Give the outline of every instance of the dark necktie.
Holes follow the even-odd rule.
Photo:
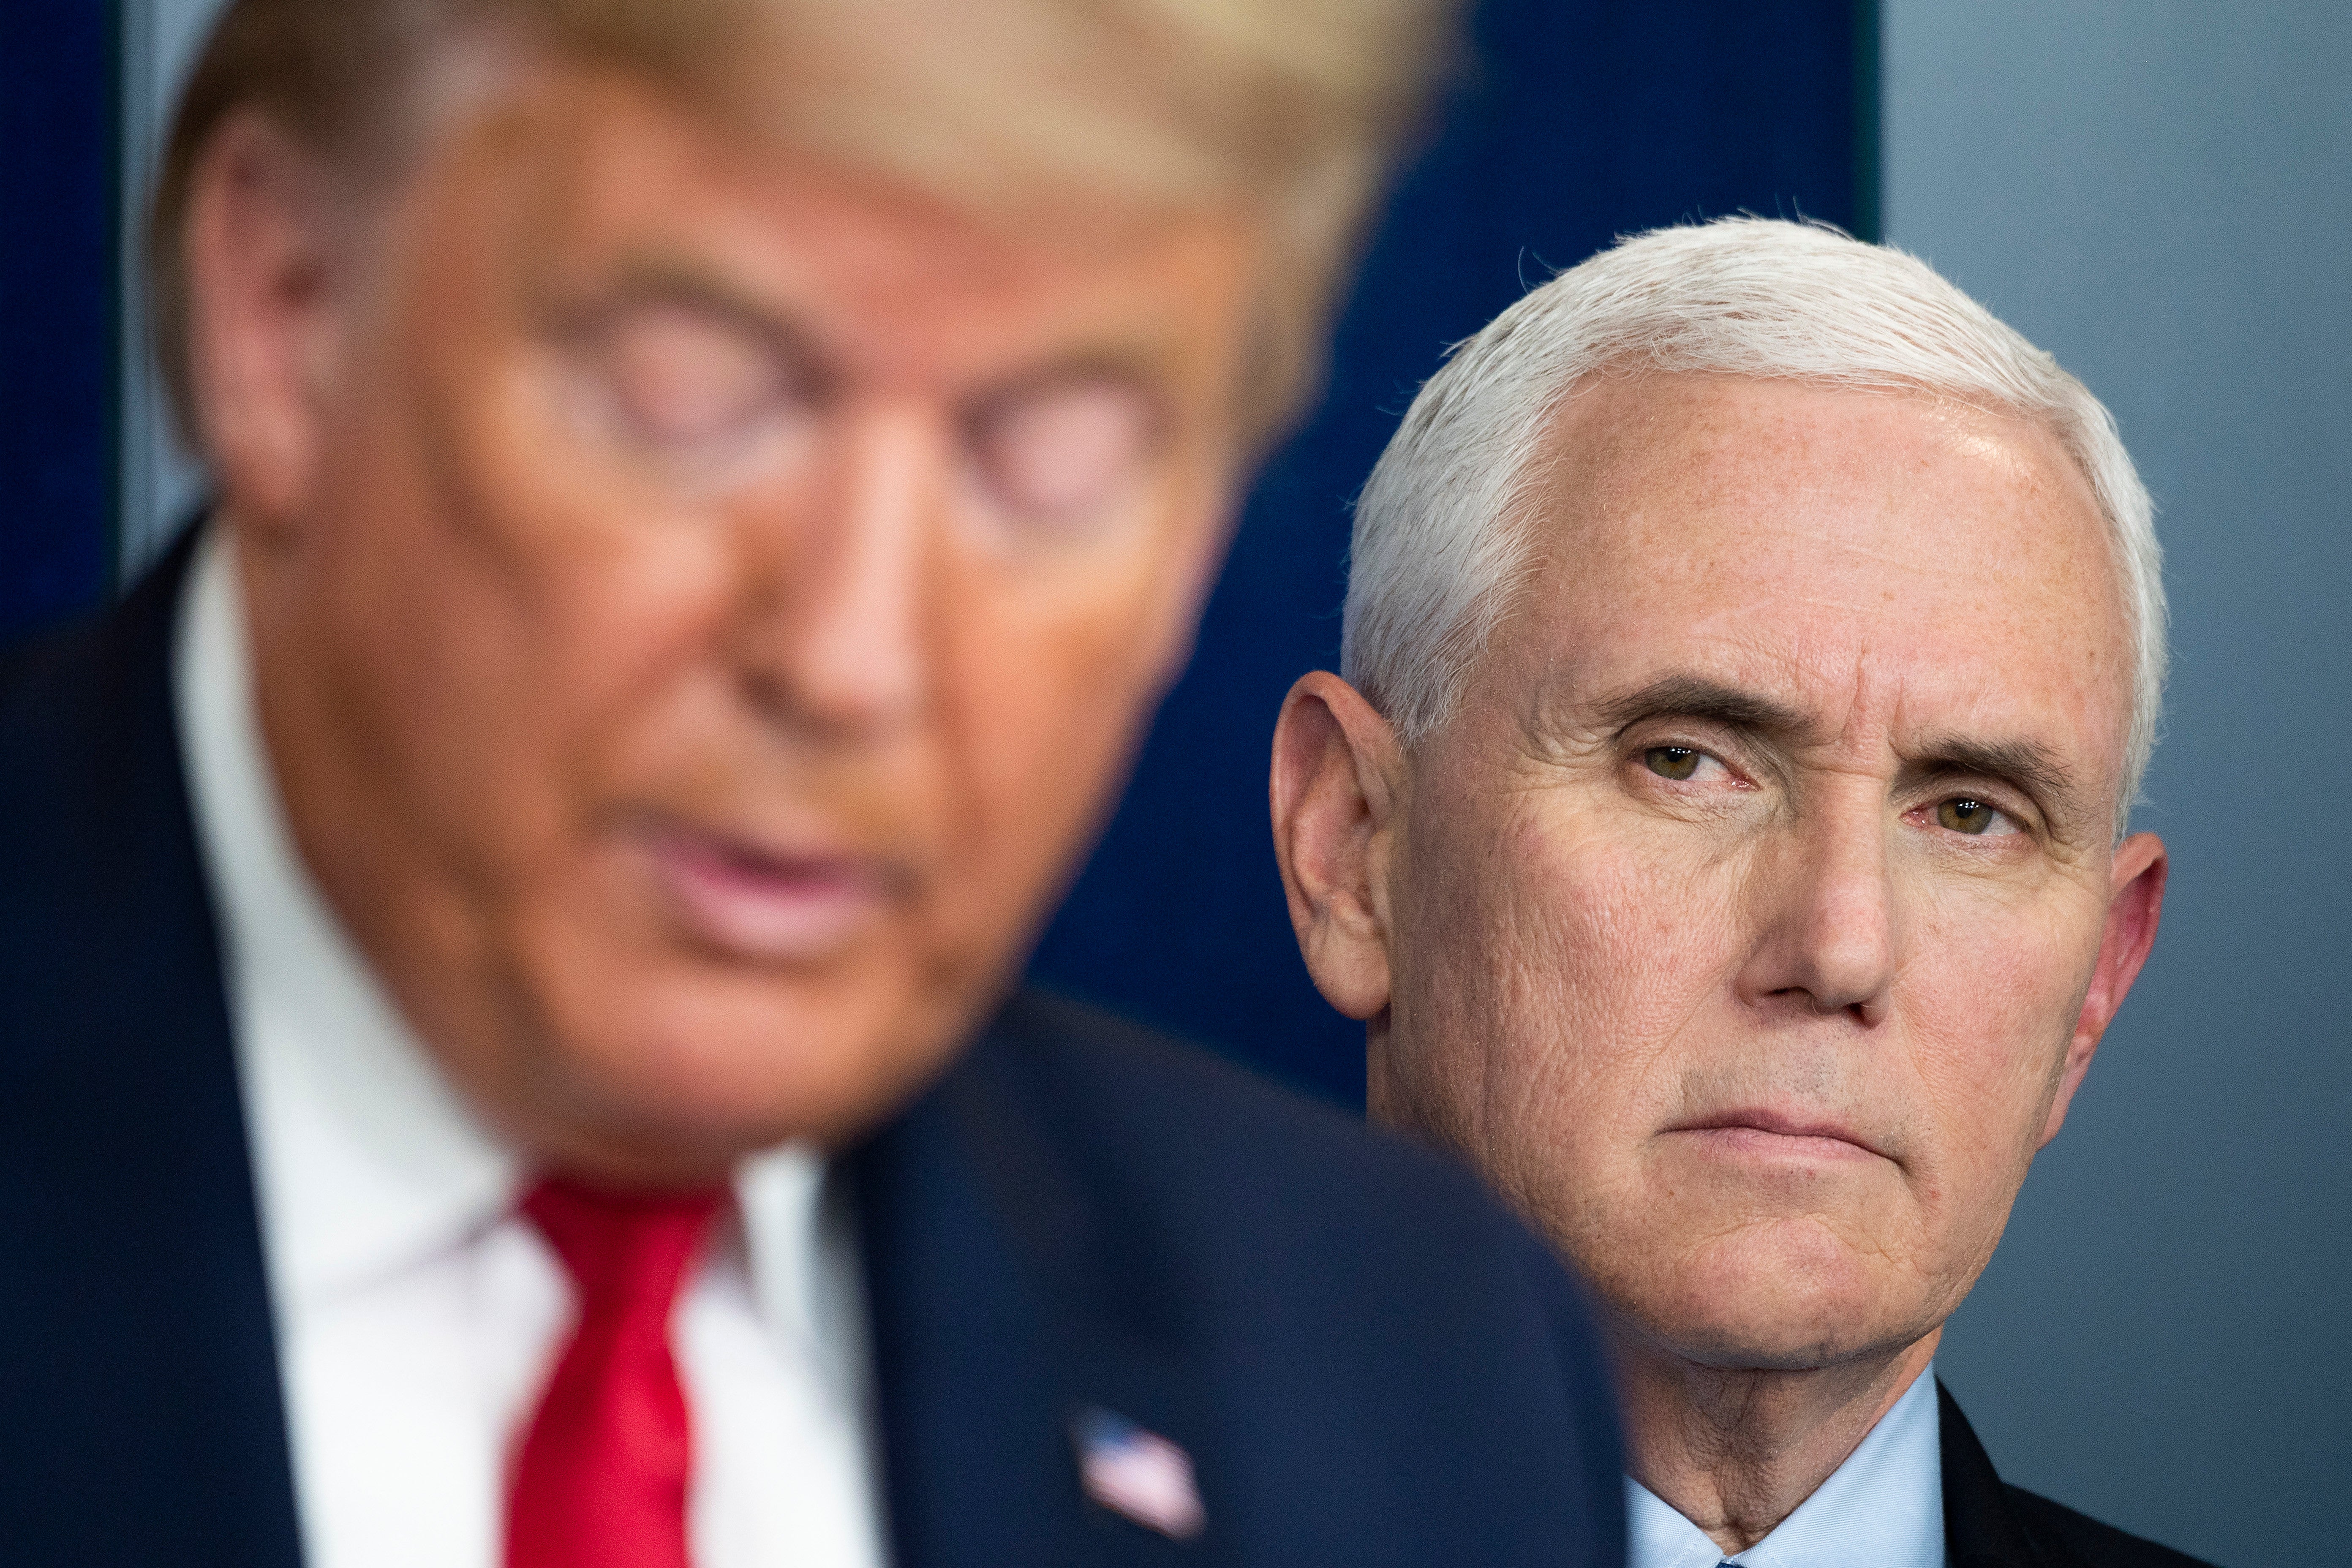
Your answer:
[[[688,1568],[686,1507],[692,1458],[688,1415],[670,1342],[669,1323],[678,1293],[724,1195],[723,1190],[654,1195],[614,1194],[555,1178],[535,1186],[520,1205],[562,1258],[576,1287],[580,1316],[518,1451],[508,1500],[506,1568]]]

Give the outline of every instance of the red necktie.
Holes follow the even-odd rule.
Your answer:
[[[691,1468],[690,1426],[668,1334],[671,1310],[724,1192],[648,1195],[615,1194],[548,1178],[534,1188],[520,1205],[560,1255],[578,1289],[579,1322],[548,1383],[514,1467],[507,1524],[506,1568],[688,1568],[686,1500]]]

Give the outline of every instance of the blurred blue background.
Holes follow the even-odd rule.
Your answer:
[[[1336,662],[1349,498],[1444,346],[1622,230],[1738,210],[1820,216],[1920,252],[2080,373],[2114,408],[2157,496],[2176,615],[2177,678],[2142,824],[2167,835],[2176,864],[2163,940],[2056,1144],[2042,1157],[1986,1279],[1955,1319],[1939,1361],[2010,1479],[2239,1568],[2331,1558],[2336,1497],[2352,1472],[2352,1355],[2340,1328],[2352,1290],[2352,1047],[2335,976],[2352,913],[2352,833],[2330,793],[2352,770],[2352,11],[2316,0],[1659,0],[1654,4],[1491,0],[1476,10],[1477,53],[1381,224],[1339,331],[1328,397],[1258,485],[1188,673],[1160,716],[1124,805],[1034,961],[1038,977],[1198,1037],[1313,1093],[1360,1104],[1360,1035],[1316,997],[1293,949],[1265,827],[1265,741],[1283,692],[1301,670]],[[12,7],[0,29],[0,637],[102,599],[184,511],[202,482],[162,434],[124,238],[147,184],[156,129],[211,0]]]
[[[116,26],[104,5],[70,5],[40,11],[12,5],[0,23],[0,479],[10,497],[0,508],[0,642],[16,631],[98,602],[113,580],[115,564],[118,139]]]

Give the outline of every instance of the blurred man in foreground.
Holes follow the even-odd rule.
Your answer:
[[[2174,1564],[2187,1560],[2001,1483],[1930,1366],[1943,1323],[1982,1271],[2035,1152],[2052,1138],[2155,937],[2167,862],[2158,839],[2125,831],[2158,714],[2166,624],[2148,500],[2105,411],[2076,381],[1916,261],[1819,227],[1746,219],[1639,236],[1535,291],[1465,347],[1417,400],[1360,503],[1345,633],[1346,675],[1303,678],[1282,713],[1272,772],[1274,822],[1296,928],[1322,994],[1368,1026],[1374,1113],[1465,1154],[1590,1277],[1625,1396],[1636,1568],[1930,1568],[1991,1563]]]
[[[1251,462],[1310,385],[1336,272],[1443,31],[1423,5],[713,0],[247,0],[230,6],[187,90],[157,208],[162,357],[219,490],[214,516],[102,626],[20,655],[0,676],[0,1319],[14,1347],[0,1380],[0,1537],[12,1562],[552,1568],[1138,1562],[1602,1563],[1618,1552],[1614,1444],[1584,1327],[1556,1263],[1459,1173],[1096,1016],[1006,992],[1186,647]]]

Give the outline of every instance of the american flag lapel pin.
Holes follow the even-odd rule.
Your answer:
[[[1094,1502],[1138,1524],[1181,1542],[1200,1534],[1206,1521],[1190,1457],[1181,1447],[1110,1411],[1097,1407],[1081,1410],[1071,1420],[1084,1491]]]

